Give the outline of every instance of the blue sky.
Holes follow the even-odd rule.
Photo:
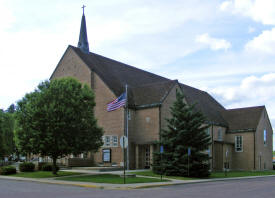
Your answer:
[[[1,19],[0,34],[1,73],[0,84],[0,108],[6,109],[9,105],[23,97],[25,93],[33,90],[42,81],[49,78],[68,45],[77,45],[82,12],[81,7],[83,3],[87,6],[85,10],[89,42],[91,51],[129,64],[172,79],[177,79],[181,82],[208,92],[227,108],[233,108],[262,105],[266,105],[269,116],[274,128],[275,124],[275,6],[275,0],[213,0],[209,1],[201,0],[184,1],[180,0],[102,0],[84,1],[62,0],[55,1],[37,0],[0,0],[0,15]]]

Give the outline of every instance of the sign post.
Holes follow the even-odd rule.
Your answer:
[[[188,147],[188,178],[189,176],[189,157],[191,154],[191,149],[192,148]]]
[[[160,158],[161,157],[160,164],[161,168],[160,166],[161,170],[161,182],[162,180],[163,169],[162,166],[162,155],[164,151],[163,145],[161,145],[160,148],[160,156],[161,154]]]
[[[123,167],[123,174],[124,174],[123,176],[124,180],[124,184],[126,183],[125,178],[125,167],[126,163],[125,158],[125,148],[129,147],[128,146],[128,140],[126,136],[121,136],[120,141],[120,145],[123,150],[123,160],[124,164]]]
[[[225,177],[227,177],[227,173],[228,169],[227,171],[228,167],[228,148],[225,153],[226,160],[224,161],[226,161],[225,166]]]

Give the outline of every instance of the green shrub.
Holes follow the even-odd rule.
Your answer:
[[[21,172],[33,172],[35,168],[35,165],[33,163],[29,162],[23,162],[25,163],[21,163],[19,166],[20,173]]]
[[[49,163],[46,162],[39,162],[38,165],[38,170],[41,171],[42,171],[42,167],[47,164]]]
[[[16,168],[12,166],[2,166],[4,167],[0,167],[0,175],[7,175],[16,174]]]
[[[44,164],[41,169],[43,171],[52,171],[53,169],[53,165],[49,163],[45,164]],[[58,172],[59,168],[57,165],[57,170]]]

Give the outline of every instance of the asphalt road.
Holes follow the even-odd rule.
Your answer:
[[[139,198],[137,197],[146,198],[146,197],[153,198],[219,198],[275,198],[275,177],[267,177],[265,178],[251,179],[227,181],[214,182],[194,184],[189,184],[156,188],[132,190],[106,190],[62,185],[58,185],[38,183],[21,181],[7,180],[0,179],[0,198],[95,198],[93,197],[100,198],[104,197],[107,198]]]

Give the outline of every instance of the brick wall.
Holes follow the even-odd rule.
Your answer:
[[[244,151],[240,152],[235,151],[235,147],[233,147],[232,156],[232,169],[239,170],[254,170],[254,132],[246,132],[242,133],[228,133],[226,137],[227,141],[234,142],[235,144],[235,136],[242,136],[243,138],[243,150]]]
[[[68,48],[59,63],[51,78],[52,79],[58,78],[71,76],[77,79],[82,83],[88,84],[90,87],[91,83],[91,72],[89,68],[86,65],[75,53],[71,48]]]
[[[94,90],[95,94],[95,100],[96,104],[95,109],[95,116],[97,120],[98,125],[104,129],[104,135],[118,135],[118,140],[124,133],[124,109],[122,108],[111,112],[107,112],[106,108],[108,103],[116,98],[116,97],[113,93],[105,84],[95,73],[90,71],[88,67],[78,56],[71,48],[68,48],[58,65],[52,76],[52,79],[70,76],[78,79],[81,83],[85,83],[89,85]],[[119,165],[123,158],[122,154],[122,150],[119,146],[117,147],[109,147],[112,151],[112,162],[115,162]],[[102,162],[102,151],[103,147],[94,155],[95,162]],[[104,165],[110,165],[109,163]]]
[[[256,132],[256,150],[255,154],[256,164],[256,169],[261,170],[267,169],[272,170],[272,161],[273,153],[272,155],[273,145],[273,133],[266,110],[264,110],[261,116]],[[264,130],[265,128],[267,134],[266,141],[267,139],[266,145],[264,145]]]
[[[117,98],[114,94],[107,86],[99,77],[97,74],[93,73],[94,79],[94,83],[92,86],[94,89],[96,97],[95,98],[96,105],[95,110],[95,114],[98,121],[98,125],[102,127],[104,130],[104,135],[118,135],[118,141],[123,134],[124,136],[124,108],[120,108],[114,111],[108,112],[107,113],[106,107],[107,109],[107,104],[116,98]],[[94,155],[95,159],[95,162],[102,162],[102,149],[106,148],[110,148],[112,151],[112,163],[116,163],[120,166],[120,162],[123,162],[123,157],[122,150],[119,145],[116,147],[103,147]],[[107,164],[103,164],[106,165],[110,165],[108,162]]]

